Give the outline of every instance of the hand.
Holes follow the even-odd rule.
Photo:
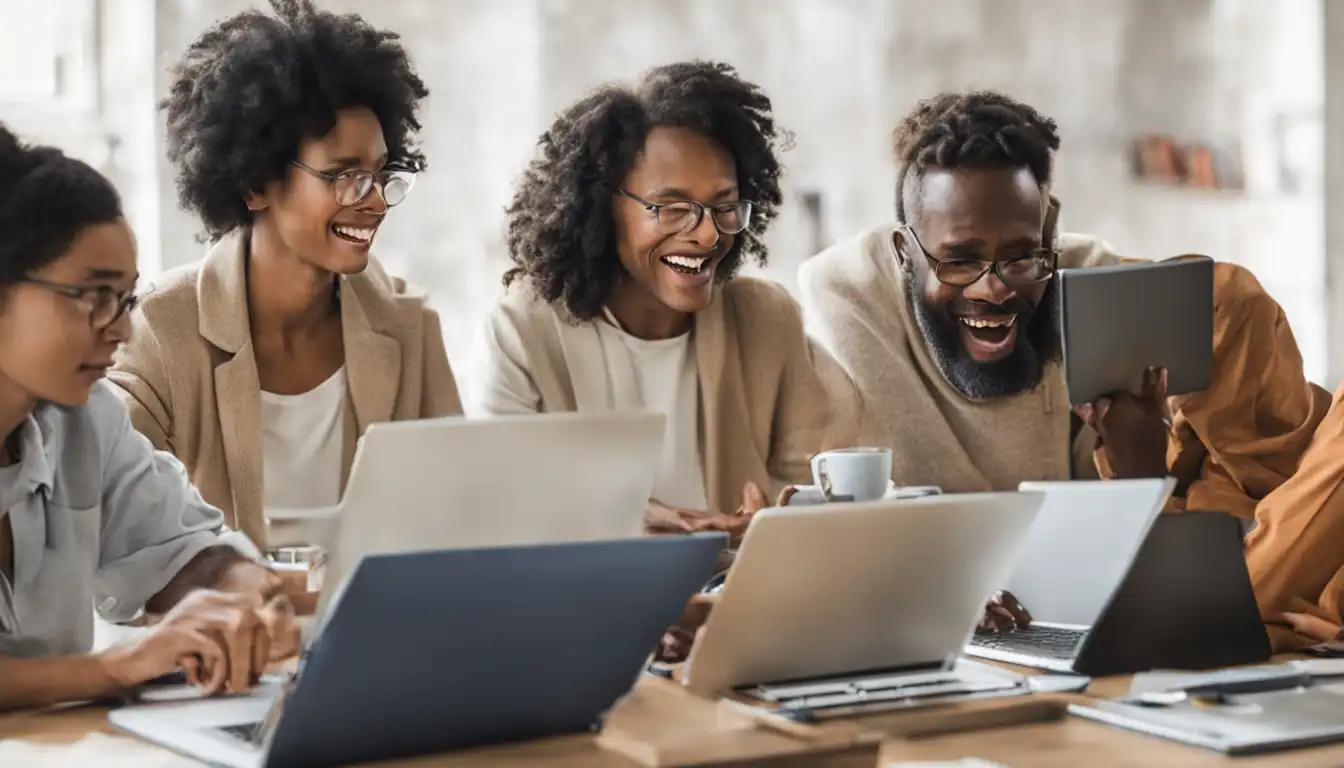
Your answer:
[[[1334,642],[1344,640],[1344,631],[1339,626],[1328,620],[1308,614],[1285,612],[1283,616],[1296,633],[1320,643]]]
[[[147,634],[133,642],[112,648],[102,654],[103,663],[109,674],[120,687],[132,688],[154,678],[181,669],[192,684],[203,688],[208,696],[223,690],[235,692],[245,690],[256,682],[269,662],[291,655],[299,648],[298,630],[293,621],[293,611],[286,597],[277,597],[258,608],[247,596],[199,589],[187,595]]]
[[[671,664],[683,662],[688,656],[693,645],[718,598],[717,594],[698,593],[691,598],[678,621],[665,633],[655,656],[658,661]]]
[[[717,514],[706,511],[672,507],[654,499],[650,499],[644,514],[644,529],[648,534],[690,533],[708,531],[728,532],[731,546],[735,546],[740,540],[755,513],[766,507],[766,498],[759,486],[752,482],[744,484],[742,505],[734,514]],[[790,486],[782,490],[777,501],[777,506],[785,506],[797,489]]]
[[[1122,392],[1100,398],[1092,403],[1074,406],[1074,412],[1099,435],[1115,478],[1165,477],[1168,473],[1166,457],[1171,421],[1167,396],[1167,374],[1165,369],[1148,369],[1145,373],[1141,394],[1136,398],[1132,393]]]
[[[1012,593],[1002,590],[995,594],[987,604],[985,612],[977,628],[977,632],[991,632],[1006,633],[1018,629],[1027,629],[1032,621],[1031,615]]]

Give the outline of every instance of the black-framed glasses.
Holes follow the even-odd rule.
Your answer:
[[[90,324],[97,331],[108,327],[137,306],[139,298],[132,290],[119,291],[107,285],[89,286],[81,286],[52,282],[30,277],[26,277],[18,282],[37,286],[72,300],[87,312]]]
[[[976,283],[989,272],[993,271],[1005,285],[1012,287],[1028,286],[1049,280],[1058,270],[1058,251],[1052,248],[1040,247],[1032,249],[1021,256],[1006,260],[986,261],[975,259],[938,259],[931,255],[910,225],[902,225],[902,229],[906,232],[932,268],[937,279],[945,284],[957,287],[967,287]]]
[[[292,165],[328,182],[332,187],[338,206],[349,207],[356,205],[365,199],[376,186],[380,186],[383,199],[388,207],[393,207],[404,201],[414,184],[416,177],[414,172],[396,169],[385,169],[377,173],[362,169],[350,169],[334,174],[318,170],[297,161],[292,161]]]
[[[707,205],[694,201],[678,201],[666,203],[651,203],[621,187],[619,193],[637,202],[654,215],[660,230],[665,234],[679,234],[692,231],[701,224],[708,211],[716,228],[722,234],[732,235],[742,232],[749,226],[754,203],[746,200],[731,201]]]

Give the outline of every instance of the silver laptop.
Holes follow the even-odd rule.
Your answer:
[[[1128,573],[1154,523],[1174,489],[1175,479],[1155,479],[1021,483],[1020,490],[1043,492],[1046,500],[1035,520],[1016,565],[1005,586],[1033,616],[1032,627],[1005,634],[976,633],[965,651],[972,656],[1056,671],[1071,671],[1093,625],[1097,622]]]
[[[612,413],[596,414],[549,414],[472,420],[451,418],[371,425],[361,440],[337,519],[313,634],[318,638],[355,565],[367,555],[441,549],[458,549],[642,537],[642,511],[651,491],[662,448],[664,416],[656,413]],[[184,700],[113,710],[109,722],[155,742],[172,743],[211,763],[239,767],[260,765],[265,734],[278,720],[284,701],[281,694],[293,680],[267,677],[260,686],[241,694],[199,701],[185,686],[179,693]],[[264,723],[257,733],[220,738],[221,729],[236,723]],[[156,700],[173,699],[175,691],[156,691]]]
[[[917,499],[777,508],[762,511],[752,522],[714,608],[688,660],[684,681],[695,694],[713,698],[733,691],[812,718],[850,712],[851,706],[907,703],[922,697],[1010,690],[1021,685],[1018,675],[971,678],[961,672],[956,659],[983,614],[986,601],[1005,582],[1044,496],[1036,491],[938,496]]]

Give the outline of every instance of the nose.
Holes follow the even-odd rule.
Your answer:
[[[696,225],[687,233],[689,238],[696,246],[706,250],[713,248],[719,243],[720,233],[714,222],[711,212],[702,208],[700,218]]]
[[[1005,283],[994,269],[990,269],[976,282],[964,289],[963,296],[970,300],[976,300],[998,305],[1005,304],[1016,295],[1016,291]]]
[[[358,211],[379,215],[385,214],[389,207],[386,201],[383,182],[376,179],[368,192],[356,207]]]
[[[115,320],[102,330],[102,335],[104,339],[115,344],[120,345],[126,342],[131,338],[132,332],[132,324],[129,312],[122,312]]]

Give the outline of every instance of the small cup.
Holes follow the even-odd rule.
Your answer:
[[[891,449],[875,447],[854,447],[823,452],[813,457],[811,464],[815,485],[810,491],[819,491],[820,497],[826,502],[858,501],[863,502],[880,500],[884,498],[891,484],[892,454]]]

